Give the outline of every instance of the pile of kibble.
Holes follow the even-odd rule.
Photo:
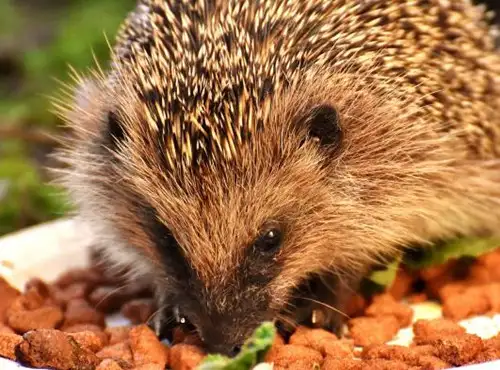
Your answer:
[[[350,332],[343,339],[323,330],[300,327],[288,338],[278,335],[265,360],[274,364],[275,370],[342,369],[443,369],[500,359],[500,335],[487,339],[468,333],[456,321],[480,314],[500,313],[500,250],[488,254],[464,265],[463,261],[453,260],[444,265],[413,272],[402,269],[398,272],[395,282],[387,291],[368,298],[358,295],[354,297],[347,312],[351,318],[347,323]],[[97,261],[89,268],[69,271],[50,284],[35,278],[27,283],[22,294],[0,277],[0,356],[17,361],[27,366],[65,370],[74,369],[124,369],[159,370],[163,369],[182,370],[195,369],[205,356],[199,340],[195,335],[183,332],[181,328],[175,331],[173,345],[169,347],[159,341],[153,331],[145,324],[155,312],[150,290],[139,284],[123,284],[122,273],[110,274]],[[413,322],[413,310],[404,302],[418,302],[434,299],[441,300],[444,318]],[[385,344],[394,338],[399,330],[413,324],[414,340],[408,347]],[[106,327],[106,315],[119,312],[132,322],[130,326]]]

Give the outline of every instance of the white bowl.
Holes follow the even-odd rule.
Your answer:
[[[63,219],[30,228],[0,238],[0,276],[6,278],[9,283],[21,290],[29,279],[33,277],[39,277],[50,282],[67,269],[87,266],[89,262],[88,252],[92,242],[92,235],[89,231],[84,229],[72,219]],[[481,316],[462,321],[460,324],[466,328],[469,333],[473,333],[485,338],[492,336],[500,331],[500,315],[496,315],[493,319]],[[432,318],[441,316],[441,311],[438,305],[430,303],[411,305],[415,312],[414,321],[421,318]],[[409,344],[413,336],[411,328],[400,329],[400,331],[391,344]],[[487,363],[461,367],[465,370],[487,370],[500,369],[500,360]],[[0,358],[0,370],[12,370],[29,369],[9,360]],[[127,324],[121,316],[112,316],[106,323],[111,326]]]
[[[4,277],[10,284],[22,291],[26,282],[33,277],[39,277],[50,282],[67,269],[88,266],[89,262],[89,249],[92,244],[91,233],[85,230],[71,219],[62,219],[23,230],[0,238],[0,276]],[[0,357],[0,370],[29,369],[15,362]],[[120,315],[115,315],[107,318],[107,326],[126,325],[130,323]]]

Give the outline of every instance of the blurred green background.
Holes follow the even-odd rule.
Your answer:
[[[50,184],[51,178],[46,168],[52,165],[49,155],[57,143],[51,138],[61,129],[61,122],[51,112],[50,97],[58,94],[59,84],[57,80],[68,81],[68,64],[81,71],[94,65],[92,50],[102,66],[106,66],[109,55],[109,49],[104,34],[111,42],[119,26],[126,15],[134,6],[136,0],[0,0],[0,235],[63,215],[69,209],[63,191]]]

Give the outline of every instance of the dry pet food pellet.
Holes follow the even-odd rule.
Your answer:
[[[15,349],[17,345],[23,341],[22,336],[16,334],[4,333],[0,333],[0,357],[9,358],[7,359],[15,360],[16,358],[15,353]]]
[[[81,348],[75,340],[65,333],[57,330],[43,329],[27,332],[23,337],[24,341],[18,346],[18,358],[24,364],[35,367],[52,368],[63,370],[82,369],[82,370],[93,369],[97,366],[100,361],[95,354],[85,349]]]

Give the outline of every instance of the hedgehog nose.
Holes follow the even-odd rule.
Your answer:
[[[230,350],[230,354],[228,354],[232,357],[237,356],[241,349],[241,346],[235,346]]]
[[[211,353],[216,353],[232,357],[236,356],[240,352],[241,348],[244,338],[234,334],[231,330],[215,330],[205,331],[202,336],[207,350]]]
[[[214,353],[225,355],[230,357],[234,357],[235,356],[240,352],[241,348],[241,346],[237,345],[236,346],[223,344],[214,344],[210,345],[209,343],[208,348],[209,352]]]

